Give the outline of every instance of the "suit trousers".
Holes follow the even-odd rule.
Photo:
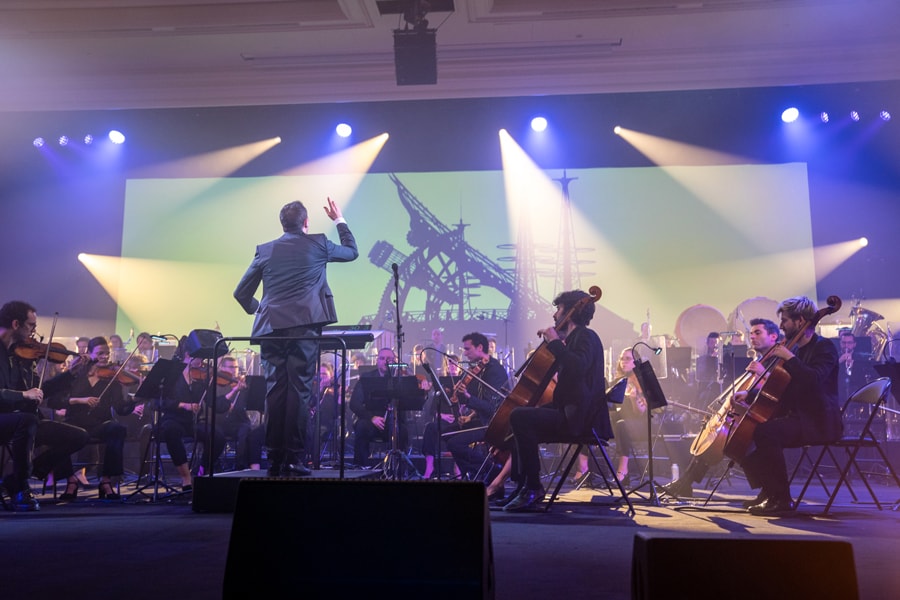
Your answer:
[[[267,416],[266,437],[270,467],[300,461],[305,454],[307,422],[309,417],[309,403],[312,393],[317,362],[318,344],[315,340],[266,340],[264,335],[262,339],[260,355],[266,379],[266,412]],[[321,335],[321,327],[297,326],[273,331],[270,337],[304,337]]]

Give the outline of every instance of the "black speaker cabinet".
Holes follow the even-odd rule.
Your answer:
[[[395,69],[397,85],[437,84],[436,43],[436,30],[429,29],[427,30],[394,30]]]
[[[191,331],[186,340],[186,349],[193,358],[207,359],[224,355],[228,352],[227,344],[220,344],[216,348],[216,343],[223,337],[221,333],[215,330],[203,329],[197,329]]]
[[[729,600],[788,598],[792,600],[835,598],[854,600],[859,598],[852,546],[849,542],[834,540],[682,535],[637,533],[634,540],[631,578],[632,600],[669,600],[677,598]]]
[[[476,482],[264,479],[242,479],[239,486],[226,564],[223,598],[246,598],[249,590],[257,598],[351,598],[432,599],[494,598],[494,582],[492,548],[487,504],[483,484]]]

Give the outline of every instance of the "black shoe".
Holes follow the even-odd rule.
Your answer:
[[[495,503],[493,502],[504,500],[506,497],[505,491],[505,487],[501,487],[495,492],[491,494],[487,495],[487,499],[488,503]]]
[[[113,491],[112,486],[110,482],[105,482],[101,481],[98,485],[99,500],[118,501],[122,500],[121,495]]]
[[[81,484],[76,480],[75,482],[67,482],[65,491],[58,498],[57,503],[65,503],[69,502],[74,501],[77,497],[78,490]]]
[[[287,476],[308,476],[312,474],[312,471],[304,465],[298,463],[296,464],[288,463],[283,465],[281,471],[282,475]]]
[[[746,500],[742,502],[742,508],[749,509],[758,505],[763,506],[768,498],[768,494],[764,490],[760,490],[758,494],[754,499],[750,500]]]
[[[38,502],[34,497],[30,488],[27,487],[20,491],[13,496],[12,502],[14,510],[18,512],[40,511],[40,506]]]
[[[503,508],[503,512],[526,512],[535,511],[544,500],[546,493],[544,487],[540,487],[536,489],[525,489]]]
[[[667,484],[660,486],[663,493],[674,498],[693,498],[693,487],[688,483],[678,481],[680,480],[676,480]]]
[[[780,517],[791,516],[796,513],[796,504],[788,497],[786,498],[770,498],[761,504],[755,505],[749,508],[750,514],[761,516]]]
[[[489,503],[489,510],[500,510],[504,509],[506,505],[513,501],[523,490],[525,486],[519,485],[512,492],[504,498],[499,498]]]

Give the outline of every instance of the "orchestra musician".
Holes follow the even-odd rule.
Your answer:
[[[87,346],[88,356],[91,364],[76,377],[67,393],[53,396],[48,402],[52,408],[64,411],[65,423],[85,429],[92,440],[97,440],[105,444],[98,491],[100,500],[120,500],[121,496],[113,490],[112,481],[124,473],[123,453],[127,427],[113,420],[112,412],[123,416],[133,413],[136,403],[127,397],[117,376],[121,377],[124,371],[110,365],[110,345],[104,337],[95,337],[90,339]],[[61,500],[74,500],[77,496],[79,481],[70,479]]]
[[[464,376],[460,385],[452,390],[451,403],[455,399],[460,409],[450,413],[449,418],[441,417],[447,423],[440,428],[444,432],[461,431],[445,439],[459,472],[473,474],[479,470],[486,457],[486,451],[482,443],[484,439],[484,427],[489,423],[503,399],[502,392],[507,386],[508,378],[506,371],[497,359],[488,353],[489,343],[486,336],[478,332],[473,332],[463,336],[463,355],[469,364],[468,376]],[[428,423],[423,434],[423,452],[426,462],[425,478],[430,477],[433,471],[434,457],[438,449],[436,423]],[[455,412],[460,412],[458,419]]]
[[[760,361],[781,338],[781,333],[778,325],[771,320],[753,317],[750,321],[749,339],[750,345],[755,357],[746,368],[746,372],[755,376],[762,376],[765,372],[765,367]],[[714,459],[710,460],[710,455],[693,456],[688,467],[680,477],[663,487],[663,491],[672,497],[693,497],[692,483],[701,481],[711,466],[710,462],[717,463],[722,460],[721,447],[714,452]],[[745,502],[745,508],[759,503],[763,498],[759,495],[755,500]],[[715,414],[717,410],[721,409],[721,405],[709,407]],[[730,402],[731,397],[716,399],[721,402]],[[731,396],[735,390],[730,389],[725,392]],[[707,434],[705,430],[700,435]]]
[[[3,479],[3,487],[12,500],[12,507],[19,511],[35,511],[41,509],[27,481],[31,475],[43,480],[53,470],[57,480],[65,478],[71,481],[74,473],[70,457],[87,443],[88,435],[83,429],[62,423],[41,419],[38,409],[45,396],[63,392],[70,386],[76,371],[67,371],[42,383],[35,369],[36,357],[21,356],[17,348],[33,338],[37,325],[36,309],[24,301],[9,301],[0,308],[0,420],[0,440],[8,439],[11,444],[13,472]],[[35,457],[35,448],[44,447]]]
[[[11,349],[14,344],[31,336],[36,328],[36,310],[25,302],[13,301],[5,304],[0,310],[0,393],[0,443],[9,444],[11,451],[12,472],[3,478],[2,489],[11,498],[13,509],[23,511],[39,511],[40,505],[33,495],[28,482],[32,467],[32,452],[37,426],[37,407],[43,398],[43,391],[37,387],[26,388],[21,378],[18,362]]]
[[[622,404],[617,408],[614,424],[614,428],[618,461],[616,470],[618,479],[627,486],[629,458],[633,450],[634,442],[647,442],[646,421],[647,401],[634,373],[635,362],[633,347],[626,347],[621,351],[614,374],[616,382],[622,378],[627,378],[624,398]],[[581,468],[586,471],[586,464]]]
[[[373,412],[362,381],[368,378],[387,378],[392,376],[393,369],[389,366],[397,361],[394,351],[390,348],[386,347],[379,349],[376,360],[376,369],[363,373],[354,387],[349,405],[356,418],[354,426],[354,457],[353,462],[356,466],[363,467],[369,466],[370,444],[375,437],[389,437],[393,424],[389,418],[394,414],[392,410],[389,414]],[[402,413],[398,421],[399,446],[404,449],[408,443],[408,430]]]
[[[553,394],[552,403],[541,406],[521,406],[513,409],[509,417],[514,440],[512,455],[512,478],[517,484],[517,488],[503,508],[507,513],[536,510],[546,495],[540,480],[539,442],[581,435],[593,425],[601,438],[608,439],[612,437],[612,430],[605,404],[605,385],[603,345],[598,335],[587,327],[593,317],[595,308],[590,295],[583,291],[574,290],[561,293],[553,302],[557,309],[553,317],[555,325],[538,332],[546,343],[546,348],[556,359],[557,381]]]
[[[784,454],[784,449],[832,442],[840,436],[842,428],[837,386],[838,380],[838,354],[833,342],[816,334],[813,327],[805,327],[814,320],[818,311],[815,302],[807,297],[800,296],[784,300],[777,308],[781,328],[787,340],[799,339],[795,349],[789,348],[782,344],[776,344],[769,354],[784,363],[783,367],[791,377],[779,401],[779,412],[775,417],[758,424],[753,431],[753,449],[739,461],[752,488],[761,488],[759,502],[749,507],[750,514],[762,516],[788,516],[796,510],[791,494]],[[752,400],[754,391],[735,393],[735,401],[748,403]]]
[[[856,351],[857,341],[851,329],[840,329],[839,334],[839,400],[842,404],[851,394],[877,376],[874,372],[870,355],[863,355]]]
[[[181,376],[177,379],[170,393],[162,399],[161,407],[162,411],[159,425],[161,440],[166,443],[172,463],[181,479],[183,493],[193,490],[191,467],[184,442],[185,438],[192,438],[202,443],[203,451],[200,461],[200,466],[208,464],[209,440],[208,424],[201,415],[210,385],[204,376],[208,369],[203,369],[199,359],[194,359],[186,346],[186,337],[182,337],[175,357],[180,357],[185,366]],[[218,458],[224,450],[225,439],[221,429],[217,427],[211,450],[213,457]],[[224,412],[228,405],[215,403],[217,412]]]
[[[237,360],[234,356],[225,354],[219,360],[217,386],[217,406],[224,407],[224,415],[221,421],[221,429],[224,436],[235,440],[235,470],[260,470],[262,455],[262,446],[264,442],[264,427],[253,428],[250,417],[247,412],[247,404],[249,393],[245,378],[240,375]]]
[[[266,441],[270,476],[310,475],[311,471],[301,462],[307,450],[306,434],[310,400],[318,357],[318,343],[314,340],[278,340],[265,338],[294,338],[319,336],[324,325],[337,322],[336,308],[326,277],[326,265],[331,262],[350,262],[358,257],[357,244],[339,208],[329,197],[324,212],[336,225],[341,245],[335,244],[323,234],[310,234],[307,208],[299,201],[289,202],[280,210],[280,220],[284,233],[280,238],[257,246],[255,257],[232,294],[247,314],[255,314],[251,336],[261,338],[260,353],[266,377]],[[263,288],[261,301],[253,297],[261,283]]]

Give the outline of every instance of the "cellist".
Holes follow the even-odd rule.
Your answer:
[[[838,395],[838,352],[831,341],[816,334],[814,326],[818,309],[814,301],[804,295],[787,299],[779,304],[777,312],[780,318],[780,326],[787,340],[798,340],[794,349],[778,343],[768,355],[780,360],[790,379],[779,400],[779,411],[774,417],[756,425],[753,434],[753,447],[739,462],[743,468],[752,489],[761,488],[758,503],[748,507],[751,514],[762,516],[789,516],[796,508],[791,495],[785,458],[784,449],[832,442],[841,436],[842,427]]]
[[[781,338],[781,333],[778,325],[769,319],[753,318],[750,322],[749,339],[750,345],[755,354],[755,359],[750,362],[745,370],[754,380],[748,383],[759,385],[766,371],[762,359]],[[693,497],[692,483],[701,481],[710,467],[722,461],[722,448],[711,448],[699,456],[693,456],[688,467],[678,479],[662,487],[666,493],[675,497]],[[716,418],[721,415],[722,410],[730,410],[731,396],[736,397],[743,402],[747,402],[747,390],[729,388],[726,392],[726,397],[717,399],[710,408],[714,413],[711,418]],[[747,503],[745,508],[760,502],[764,498],[759,497]],[[711,434],[706,428],[711,424],[707,423],[700,435]],[[692,452],[697,444],[692,445]]]
[[[557,379],[551,403],[541,406],[521,406],[511,410],[510,421],[514,441],[512,455],[512,477],[518,487],[502,510],[509,512],[537,510],[545,496],[545,491],[540,481],[539,443],[569,438],[584,434],[593,424],[601,438],[609,439],[613,436],[608,412],[603,405],[601,410],[595,410],[605,398],[605,385],[603,345],[597,333],[587,327],[594,315],[596,299],[580,289],[561,293],[553,302],[557,309],[554,315],[554,325],[538,332],[546,343],[546,348],[556,360]]]

